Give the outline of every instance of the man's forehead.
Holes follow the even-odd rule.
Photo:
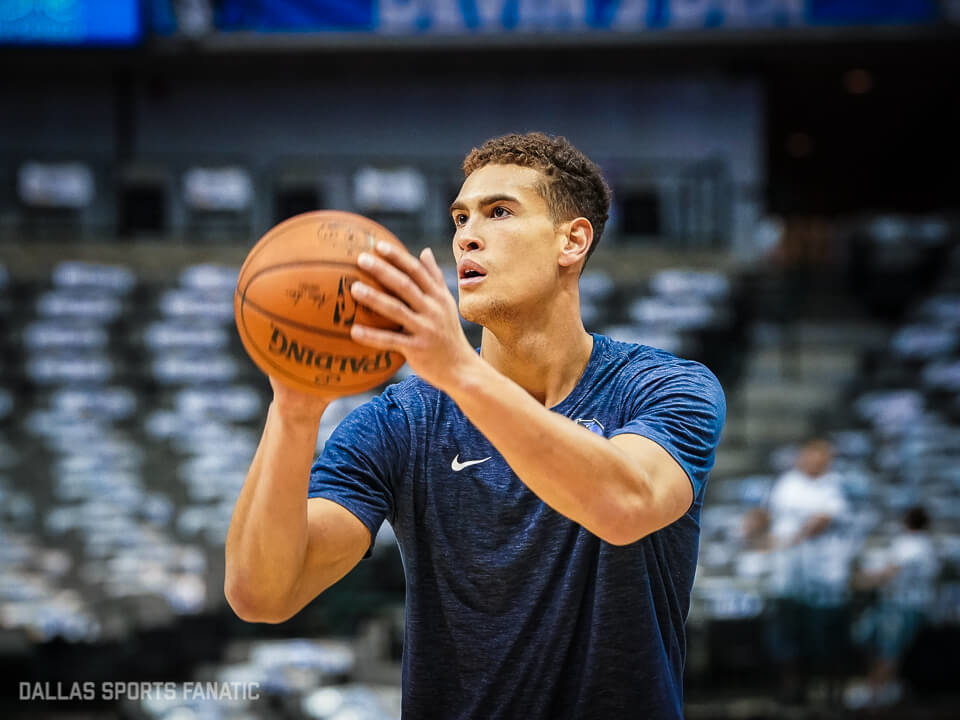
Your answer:
[[[460,204],[469,204],[482,198],[497,194],[511,194],[521,200],[528,200],[539,197],[537,186],[542,179],[542,175],[537,169],[516,165],[490,164],[476,170],[465,179],[456,202]]]

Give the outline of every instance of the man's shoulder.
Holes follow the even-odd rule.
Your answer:
[[[828,477],[812,478],[795,467],[784,472],[776,481],[772,491],[782,496],[797,497],[801,496],[814,498],[818,498],[825,502],[837,497],[842,497],[842,493],[838,486]]]
[[[387,403],[398,405],[406,410],[410,410],[421,407],[434,402],[439,391],[416,375],[412,374],[405,378],[389,385],[379,395],[380,400]]]
[[[419,425],[440,413],[444,413],[457,406],[450,400],[448,396],[426,381],[413,374],[389,385],[370,402],[383,410],[400,409],[406,416],[409,423]]]
[[[798,478],[798,472],[794,469],[790,469],[778,475],[771,485],[770,490],[771,497],[781,497],[789,492],[793,492],[796,488],[802,484],[802,478]]]
[[[627,377],[633,382],[661,384],[665,381],[680,382],[688,381],[696,384],[712,394],[723,395],[722,387],[713,372],[706,366],[698,361],[684,358],[666,350],[642,344],[617,340],[603,335],[597,335],[598,341],[603,343],[604,363],[617,374]]]
[[[667,372],[703,372],[712,374],[706,366],[697,361],[681,357],[667,350],[639,343],[618,340],[608,336],[597,334],[596,338],[603,344],[602,349],[606,360],[629,367]]]
[[[359,433],[354,437],[365,437],[375,440],[379,433],[390,431],[400,437],[407,437],[422,426],[431,406],[430,395],[437,393],[433,387],[413,375],[389,384],[378,393],[362,397],[346,398],[345,403],[350,409],[342,415],[333,414],[336,425],[335,433]],[[373,428],[379,432],[370,432]]]

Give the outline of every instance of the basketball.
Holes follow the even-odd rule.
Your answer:
[[[354,322],[379,328],[399,330],[398,326],[354,301],[349,288],[357,280],[382,290],[380,284],[355,264],[360,251],[372,251],[378,240],[404,247],[388,229],[369,219],[353,213],[326,210],[304,213],[287,219],[269,230],[250,251],[240,270],[234,300],[235,321],[244,347],[258,368],[284,385],[330,399],[367,390],[390,379],[405,361],[401,354],[360,345],[352,340],[349,332]]]

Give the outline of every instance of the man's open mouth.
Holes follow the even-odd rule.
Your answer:
[[[480,265],[472,260],[464,259],[458,264],[458,273],[459,283],[461,286],[475,284],[481,281],[486,275],[486,270]]]

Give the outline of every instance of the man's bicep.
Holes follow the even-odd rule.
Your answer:
[[[652,505],[648,519],[649,533],[662,528],[682,517],[690,508],[694,501],[694,486],[687,473],[673,456],[658,443],[644,436],[630,433],[623,433],[613,437],[610,441],[629,457],[639,468],[643,468],[649,481],[652,494]]]
[[[301,578],[297,591],[296,603],[298,611],[322,592],[341,579],[363,558],[372,541],[370,531],[354,514],[338,503],[324,498],[312,498],[307,501],[308,543]]]
[[[336,501],[320,497],[308,498],[308,523],[309,551],[317,551],[318,556],[335,557],[350,557],[357,556],[355,562],[362,558],[372,542],[371,533],[365,524],[352,512]]]

